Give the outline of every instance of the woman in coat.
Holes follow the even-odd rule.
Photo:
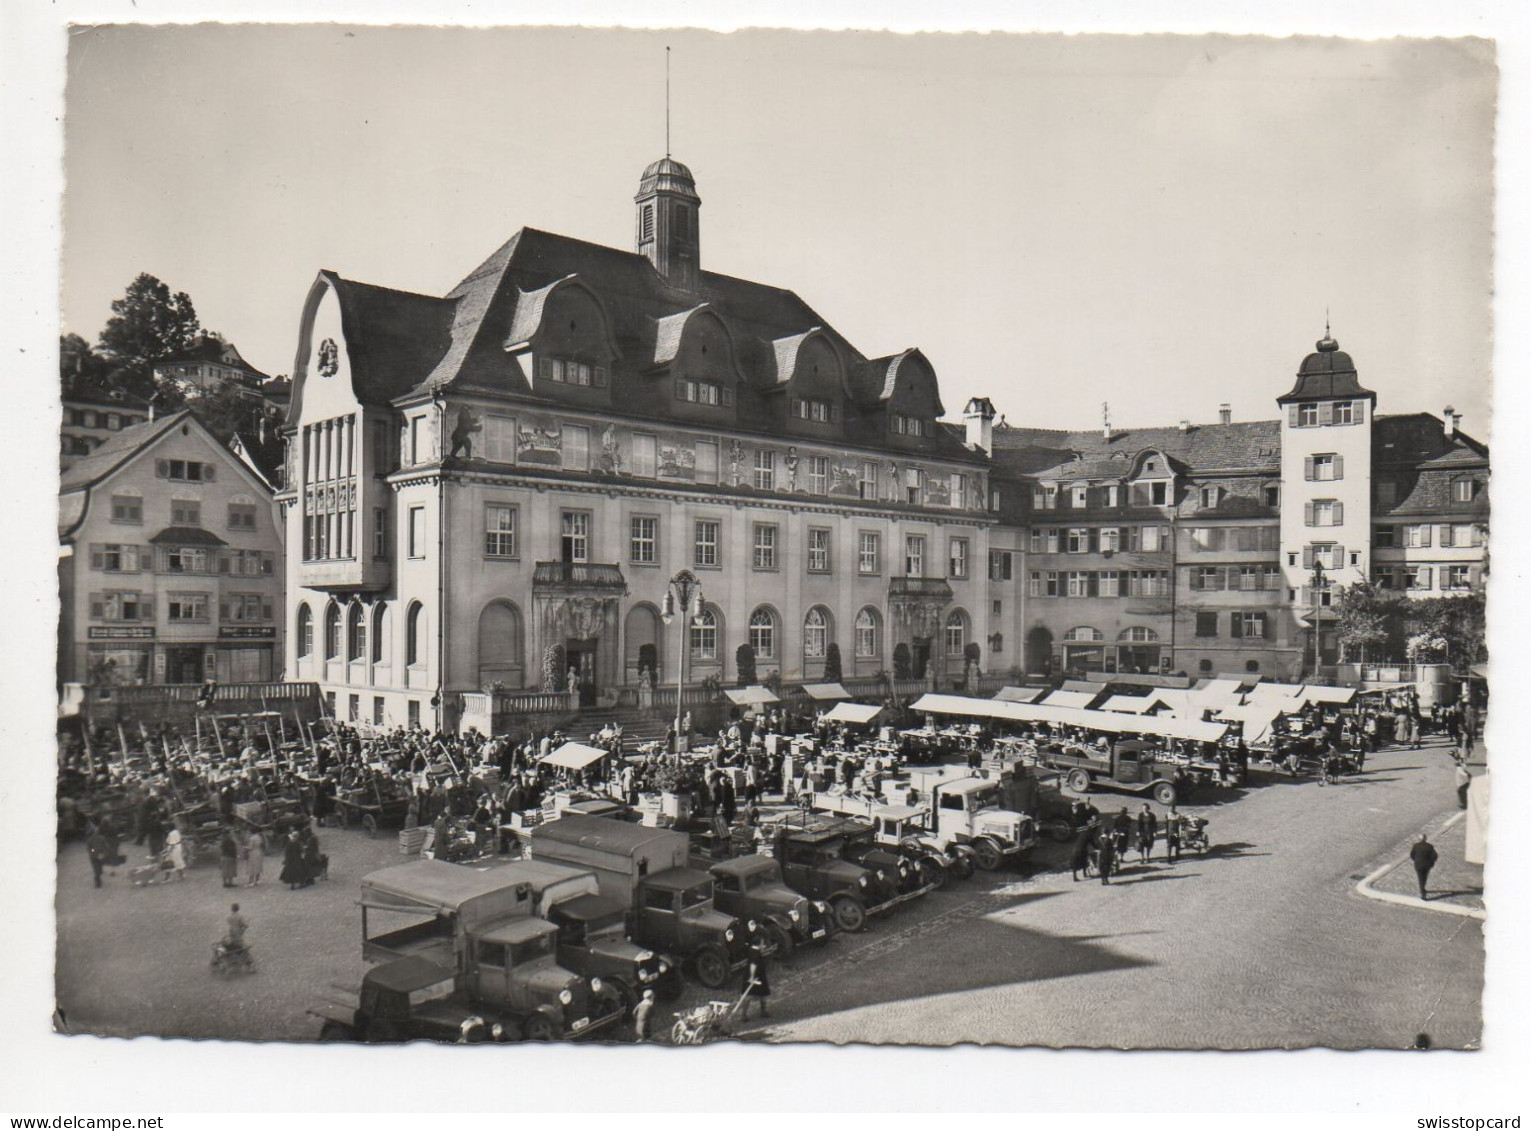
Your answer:
[[[239,846],[231,828],[225,827],[220,840],[220,863],[222,886],[226,888],[235,886],[238,874]]]
[[[1088,879],[1091,871],[1090,864],[1097,828],[1092,824],[1086,824],[1077,834],[1073,843],[1070,863],[1074,882],[1079,880],[1081,870]]]
[[[172,869],[165,879],[184,879],[185,872],[187,865],[182,835],[179,829],[171,827],[165,842],[165,853]]]
[[[748,1020],[751,1003],[759,1003],[761,1018],[768,1017],[767,1003],[771,992],[767,967],[768,963],[762,945],[757,942],[750,948],[750,956],[743,975],[744,995],[741,1020]]]
[[[284,851],[283,866],[279,877],[280,881],[288,885],[290,891],[304,883],[306,876],[304,861],[304,846],[299,836],[295,833],[289,836]]]

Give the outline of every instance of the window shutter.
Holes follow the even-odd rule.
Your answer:
[[[90,560],[91,568],[97,570],[102,570],[104,567],[104,551],[101,544],[92,544],[90,548]]]
[[[1099,596],[1099,578],[1098,574],[1094,572],[1087,573],[1086,592],[1088,596],[1093,597]]]
[[[1304,570],[1311,570],[1314,568],[1315,554],[1314,547],[1310,545],[1303,548],[1302,557],[1302,562]]]
[[[1233,587],[1232,579],[1234,575],[1231,569],[1226,570],[1219,568],[1215,576],[1215,588],[1220,589],[1229,588]]]
[[[1452,547],[1454,534],[1452,525],[1442,524],[1440,527],[1440,547],[1445,548]]]
[[[1094,553],[1099,552],[1100,540],[1100,536],[1098,528],[1089,528],[1087,545],[1089,552]]]
[[[547,358],[539,358],[538,363],[538,374],[540,379],[545,380],[553,380],[553,364],[551,359]]]
[[[219,617],[221,621],[227,621],[229,618],[229,607],[226,601],[220,600],[219,605]]]
[[[1304,504],[1304,525],[1312,528],[1315,524],[1315,502],[1309,501]]]
[[[1295,403],[1288,406],[1289,426],[1294,428],[1299,426],[1299,406]]]
[[[1468,579],[1470,587],[1477,588],[1481,585],[1482,575],[1482,571],[1481,566],[1473,565],[1468,567]]]
[[[269,575],[273,573],[274,563],[273,555],[268,552],[264,552],[261,558],[261,570],[264,575]]]
[[[153,597],[148,598],[142,598],[139,603],[139,615],[141,620],[153,620],[155,616]]]
[[[1312,482],[1315,478],[1315,462],[1313,456],[1307,456],[1304,460],[1304,479]]]
[[[156,462],[156,476],[159,478],[169,478],[169,461],[164,459],[158,459]]]
[[[217,563],[217,569],[219,573],[226,574],[230,572],[230,561],[228,555],[219,553]]]
[[[1322,402],[1319,406],[1319,422],[1321,426],[1325,426],[1333,424],[1333,406],[1332,402]]]
[[[1333,505],[1333,514],[1332,525],[1343,525],[1344,519],[1344,506],[1342,501],[1336,501]]]
[[[1224,530],[1221,528],[1213,528],[1210,533],[1210,548],[1213,550],[1220,550],[1223,548],[1224,536]]]
[[[595,387],[604,388],[607,384],[607,371],[605,366],[595,366],[593,369],[593,383]]]
[[[1202,571],[1198,568],[1194,568],[1190,571],[1189,588],[1193,591],[1199,591],[1203,589],[1202,576]]]
[[[1243,634],[1242,616],[1238,613],[1230,613],[1230,635],[1234,638],[1241,638]]]
[[[1259,625],[1259,631],[1258,635],[1263,638],[1267,636],[1268,630],[1268,615],[1264,612],[1259,612],[1255,614],[1256,620]]]
[[[100,594],[91,594],[89,600],[90,613],[89,614],[92,619],[102,619],[104,616],[104,605]]]
[[[262,615],[262,619],[268,621],[273,620],[273,606],[271,602],[263,600],[261,608]]]
[[[1433,527],[1427,523],[1419,527],[1421,533],[1420,542],[1422,548],[1428,548],[1432,546],[1432,537]]]
[[[1425,590],[1432,589],[1433,571],[1432,567],[1426,566],[1418,568],[1418,588]]]
[[[1337,481],[1344,478],[1344,463],[1343,456],[1336,454],[1333,458],[1333,479]]]
[[[1347,563],[1345,546],[1337,544],[1331,548],[1331,569],[1338,569],[1343,568]]]
[[[1365,423],[1366,402],[1363,400],[1358,400],[1352,403],[1353,423],[1360,425]]]
[[[724,386],[721,391],[721,402],[724,407],[732,407],[735,402],[735,391],[730,387]]]

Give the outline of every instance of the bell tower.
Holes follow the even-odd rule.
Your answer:
[[[668,156],[645,168],[636,197],[636,250],[650,260],[656,270],[672,288],[689,291],[697,290],[699,280],[699,210],[701,202],[690,169]]]

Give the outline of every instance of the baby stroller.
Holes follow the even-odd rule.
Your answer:
[[[1203,855],[1209,850],[1208,819],[1201,817],[1186,817],[1182,832],[1182,844],[1184,851],[1196,851],[1198,855]]]
[[[671,1041],[677,1045],[700,1045],[713,1038],[731,1036],[735,1017],[754,986],[753,981],[736,1002],[712,1001],[695,1007],[688,1011],[674,1014],[677,1019],[671,1031]]]
[[[210,968],[213,973],[226,977],[237,974],[253,974],[255,970],[255,963],[249,947],[243,943],[232,943],[226,939],[214,943]]]
[[[144,865],[130,869],[128,875],[133,886],[146,886],[157,883],[168,883],[179,875],[176,871],[167,853],[163,852]]]

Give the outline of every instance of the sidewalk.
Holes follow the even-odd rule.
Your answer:
[[[1365,897],[1385,902],[1479,919],[1486,918],[1482,866],[1465,862],[1464,855],[1466,822],[1464,813],[1458,813],[1429,836],[1440,857],[1428,880],[1427,900],[1419,899],[1416,875],[1407,854],[1375,871],[1357,884],[1357,891]]]

